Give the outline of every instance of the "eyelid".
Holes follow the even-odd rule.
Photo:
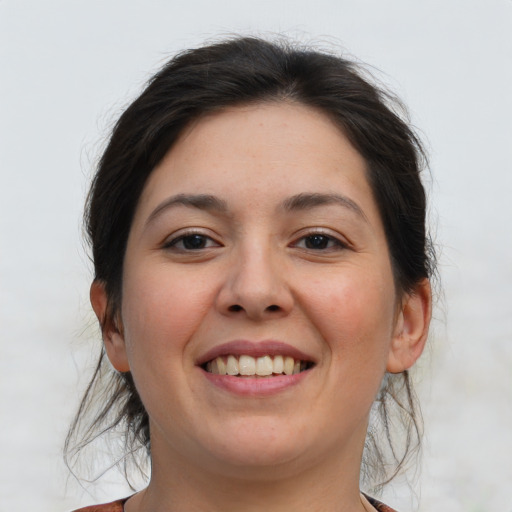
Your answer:
[[[312,249],[304,247],[305,248],[298,247],[298,248],[310,251],[319,252],[333,250],[342,250],[351,248],[351,243],[344,237],[338,233],[334,233],[331,229],[317,227],[313,228],[309,228],[296,234],[293,241],[290,245],[293,247],[297,247],[300,241],[316,235],[325,237],[335,242],[335,246],[323,249]]]
[[[184,228],[173,233],[165,238],[161,245],[163,249],[174,249],[178,251],[187,252],[194,252],[215,247],[221,247],[222,245],[211,233],[204,230],[200,228]],[[189,236],[193,236],[195,235],[200,236],[205,238],[215,243],[213,245],[209,245],[206,247],[194,250],[192,249],[181,248],[175,247],[179,242]]]

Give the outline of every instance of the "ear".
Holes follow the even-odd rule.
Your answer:
[[[122,326],[117,326],[120,322],[113,318],[108,307],[108,299],[104,283],[96,279],[92,284],[90,290],[90,300],[101,327],[103,340],[108,358],[115,369],[120,372],[128,372],[130,368],[127,356],[126,347],[124,337],[122,330]]]
[[[431,317],[431,310],[432,296],[430,283],[428,279],[423,279],[416,287],[414,291],[404,295],[399,309],[393,338],[388,357],[387,367],[387,371],[391,373],[400,373],[410,368],[422,354],[427,339],[429,326]]]

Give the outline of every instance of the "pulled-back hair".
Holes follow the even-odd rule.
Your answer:
[[[175,143],[185,128],[205,115],[234,106],[274,102],[288,102],[309,106],[329,117],[340,129],[365,160],[368,179],[384,226],[398,296],[412,291],[420,281],[431,276],[434,264],[433,254],[425,226],[426,198],[420,175],[425,165],[425,157],[420,141],[409,126],[403,106],[387,93],[371,83],[362,70],[351,61],[284,41],[272,42],[244,36],[184,52],[172,59],[150,80],[146,88],[121,116],[115,126],[90,188],[85,211],[85,225],[94,265],[94,279],[104,284],[108,302],[105,316],[99,320],[103,328],[116,329],[120,313],[123,267],[128,236],[139,199],[150,174]],[[82,448],[109,431],[122,431],[124,462],[141,448],[150,457],[149,420],[130,373],[119,373],[111,368],[102,349],[96,369],[68,434],[65,449],[69,465]],[[387,374],[376,400],[368,433],[362,473],[373,488],[389,480],[399,471],[419,445],[422,426],[408,372],[395,375]]]

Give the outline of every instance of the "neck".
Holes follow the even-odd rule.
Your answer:
[[[192,464],[177,453],[166,453],[166,457],[153,456],[151,483],[146,489],[129,500],[125,507],[126,512],[170,512],[186,510],[190,512],[208,511],[243,510],[249,512],[264,510],[270,512],[294,510],[294,512],[317,510],[360,512],[366,510],[361,501],[359,490],[359,471],[363,444],[357,453],[340,453],[325,455],[299,471],[300,461],[293,461],[285,464],[256,468],[236,468],[234,472],[224,471],[209,471],[206,465],[201,466]],[[152,442],[153,454],[162,454],[157,444]]]

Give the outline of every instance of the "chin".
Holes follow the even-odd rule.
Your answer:
[[[289,424],[280,426],[280,422],[259,419],[253,420],[245,420],[237,427],[229,429],[223,429],[218,436],[212,436],[208,444],[211,453],[226,464],[248,472],[257,471],[263,469],[268,470],[269,467],[282,466],[295,461],[303,455],[307,446],[303,435],[299,437],[297,431],[290,431]]]

